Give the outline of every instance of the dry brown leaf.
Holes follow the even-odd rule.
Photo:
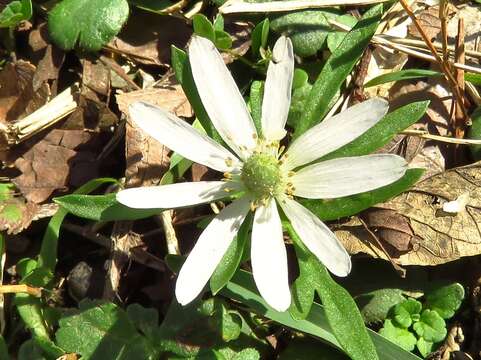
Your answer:
[[[163,66],[170,63],[170,46],[174,45],[180,48],[184,48],[192,33],[192,29],[182,19],[165,16],[159,22],[159,15],[146,12],[137,12],[136,16],[132,16],[127,23],[120,34],[107,45],[111,50],[126,56],[139,63],[147,65],[159,65]]]
[[[110,92],[110,71],[102,62],[84,58],[82,61],[82,66],[83,70],[82,77],[82,87],[87,87],[101,95],[108,96]]]
[[[80,130],[63,130],[55,129],[49,133],[41,140],[33,145],[21,156],[16,159],[14,165],[23,173],[11,181],[19,188],[26,200],[36,203],[40,203],[48,199],[54,191],[65,188],[70,184],[75,186],[82,184],[98,175],[94,154],[86,150],[78,150],[82,145],[93,140],[96,135]]]
[[[20,119],[31,113],[47,103],[51,95],[49,86],[45,83],[36,91],[33,90],[32,80],[36,70],[36,67],[28,62],[20,60],[14,63],[8,63],[0,72],[0,123],[6,123]]]
[[[421,182],[412,189],[383,204],[376,205],[375,209],[387,210],[389,214],[389,224],[398,224],[394,227],[384,224],[391,230],[401,231],[410,237],[408,250],[404,252],[395,251],[390,247],[386,247],[391,257],[400,265],[437,265],[456,260],[462,257],[481,254],[481,174],[481,162],[466,166],[453,169],[431,177]],[[386,255],[381,251],[361,223],[357,217],[342,225],[335,231],[336,235],[351,254],[360,253],[366,253],[372,256],[386,259]],[[443,204],[455,200],[460,196],[467,193],[469,197],[467,202],[466,209],[454,214],[448,214],[443,211]],[[377,220],[372,228],[380,240],[389,243],[384,234],[378,231],[383,220]],[[405,226],[407,222],[410,229]]]

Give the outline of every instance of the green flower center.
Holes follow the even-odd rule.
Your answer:
[[[264,199],[273,196],[282,191],[282,180],[281,171],[277,159],[271,155],[265,154],[254,154],[244,163],[241,175],[241,179],[248,190],[258,199]]]

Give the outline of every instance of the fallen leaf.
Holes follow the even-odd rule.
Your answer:
[[[404,252],[394,251],[387,247],[388,254],[400,265],[437,265],[456,260],[462,257],[481,254],[481,230],[479,226],[481,222],[481,161],[470,165],[449,170],[437,175],[432,176],[419,183],[412,189],[383,204],[379,204],[374,208],[389,211],[390,216],[397,216],[396,222],[406,222],[412,232],[409,250]],[[362,252],[377,258],[386,259],[386,255],[378,247],[361,223],[358,218],[353,218],[348,222],[341,225],[335,230],[336,235],[351,254]],[[444,204],[454,201],[460,197],[467,197],[465,210],[454,214],[448,214],[442,211]],[[377,233],[379,239],[384,242],[383,234]],[[409,230],[404,233],[409,235]]]
[[[0,184],[0,231],[5,231],[9,234],[17,234],[29,226],[35,214],[38,210],[39,206],[33,203],[24,201],[26,200],[14,193],[14,186],[11,184]]]
[[[98,165],[95,161],[95,154],[87,150],[79,149],[83,144],[93,141],[95,134],[79,130],[66,130],[54,129],[43,138],[32,146],[21,156],[16,159],[14,165],[23,173],[12,180],[27,200],[36,203],[40,203],[48,199],[54,191],[61,189],[66,190],[69,185],[80,185],[97,176]]]
[[[165,66],[170,63],[170,46],[174,45],[180,48],[184,48],[192,33],[192,29],[188,26],[184,20],[168,16],[163,16],[159,22],[159,15],[140,11],[131,16],[119,35],[110,42],[106,47],[117,53],[120,53],[138,63],[146,65],[152,65]]]

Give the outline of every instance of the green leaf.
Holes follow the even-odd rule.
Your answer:
[[[313,9],[311,10],[305,10],[289,12],[285,14],[276,17],[271,20],[270,27],[275,32],[289,36],[293,45],[294,52],[301,57],[306,57],[314,55],[325,46],[327,35],[330,30],[330,26],[327,19],[335,17],[326,10]]]
[[[219,13],[218,13],[214,21],[213,25],[215,30],[218,31],[223,31],[224,29],[224,20],[223,16]]]
[[[481,74],[473,73],[465,73],[464,77],[466,81],[468,81],[477,86],[481,86]]]
[[[320,122],[329,110],[329,104],[363,53],[365,48],[374,34],[376,30],[382,14],[382,3],[373,7],[367,11],[352,30],[347,34],[342,42],[336,49],[329,58],[323,68],[312,88],[308,99],[305,104],[305,113],[302,120],[296,127],[294,137],[297,137],[313,126]]]
[[[29,207],[27,202],[21,197],[15,195],[16,191],[14,185],[10,183],[0,183],[0,231],[6,231],[15,234],[23,230],[28,224],[24,219],[31,217],[31,207]]]
[[[307,80],[302,83],[303,77],[309,75],[301,69],[295,69],[295,75],[293,83],[293,88],[290,107],[288,117],[287,124],[295,129],[299,123],[303,120],[305,113],[305,103],[310,93],[312,86]]]
[[[430,342],[437,342],[441,341],[445,338],[447,333],[446,326],[444,319],[435,311],[427,309],[422,312],[420,318],[418,322],[414,323],[413,328],[419,336]]]
[[[351,359],[356,360],[379,359],[377,352],[372,341],[369,337],[361,315],[356,304],[348,292],[333,280],[324,266],[319,263],[319,280],[317,290],[323,304],[331,328],[337,339]]]
[[[404,349],[408,351],[414,350],[417,341],[416,338],[409,330],[395,326],[390,319],[386,319],[383,328],[380,329],[379,333],[383,336],[390,340]]]
[[[342,349],[339,343],[335,338],[329,325],[323,307],[318,304],[314,303],[310,312],[307,318],[303,320],[296,320],[287,312],[278,312],[269,307],[258,293],[253,279],[252,275],[240,269],[233,278],[220,293],[225,296],[240,302],[255,312],[294,330],[308,334],[319,338],[337,348]],[[411,353],[407,352],[383,337],[368,329],[368,332],[373,341],[379,355],[382,360],[419,360],[420,358]]]
[[[216,141],[223,144],[223,140],[220,136],[210,120],[202,103],[195,84],[190,66],[187,55],[184,51],[174,46],[171,46],[171,59],[172,67],[174,70],[176,78],[182,87],[194,111],[197,118],[208,135]]]
[[[33,297],[23,293],[19,293],[15,295],[14,300],[17,310],[25,325],[32,333],[36,344],[50,357],[57,358],[64,354],[64,351],[51,341],[48,327],[44,317],[41,304],[40,299]]]
[[[232,39],[230,35],[226,32],[222,30],[216,30],[215,33],[215,45],[218,49],[225,50],[230,49],[232,46]]]
[[[328,33],[327,40],[327,45],[330,51],[334,52],[346,35],[346,32],[342,31],[332,31]],[[347,15],[342,15],[336,18],[336,22],[338,22],[342,24],[347,25],[351,28],[355,26],[358,20],[354,17],[346,14]]]
[[[390,82],[413,79],[429,77],[441,77],[444,75],[437,71],[430,70],[424,69],[407,69],[403,70],[396,71],[378,76],[374,78],[367,82],[364,86],[366,87],[370,87]]]
[[[419,301],[410,298],[396,305],[393,309],[394,318],[393,319],[399,326],[407,329],[409,327],[415,322],[419,320],[419,315],[422,309],[422,305]]]
[[[277,360],[344,360],[349,359],[344,354],[314,339],[306,337],[307,338],[296,338],[292,340],[287,344],[287,348],[281,352]]]
[[[368,334],[361,315],[354,300],[348,292],[333,280],[323,264],[320,263],[305,247],[292,226],[286,226],[289,234],[295,245],[298,259],[310,262],[310,275],[313,277],[312,284],[322,301],[323,306],[332,331],[344,350],[353,360],[370,359],[379,359],[373,343]]]
[[[215,295],[223,288],[236,272],[242,260],[252,222],[252,217],[250,213],[241,226],[237,235],[232,242],[223,257],[219,263],[210,279],[210,286],[211,292]]]
[[[253,120],[255,126],[257,131],[257,134],[262,135],[262,127],[261,123],[262,115],[262,105],[264,90],[264,82],[256,80],[252,82],[250,89],[249,103],[248,103]]]
[[[22,21],[29,20],[32,16],[32,5],[31,0],[21,0],[19,1],[15,0],[7,4],[0,13],[0,28],[14,28]]]
[[[251,50],[254,57],[257,58],[260,53],[260,49],[266,47],[269,33],[269,29],[270,23],[268,18],[266,18],[257,24],[252,32],[251,39]]]
[[[6,360],[10,358],[8,352],[8,348],[4,338],[1,334],[0,337],[0,359],[4,359]]]
[[[322,220],[326,221],[333,220],[359,213],[360,212],[378,203],[384,202],[393,197],[407,190],[417,182],[423,173],[424,169],[408,169],[403,177],[397,181],[391,184],[372,191],[345,197],[329,200],[315,200],[303,199],[298,201]]]
[[[54,7],[49,13],[48,22],[48,26],[51,38],[57,46],[65,50],[71,50],[78,44],[80,48],[89,51],[96,51],[118,34],[128,17],[129,13],[129,6],[127,0],[63,0]]]
[[[436,311],[442,318],[447,319],[451,318],[460,307],[465,295],[464,289],[462,285],[458,283],[454,283],[446,286],[439,287],[425,295],[426,297],[425,308]]]
[[[153,308],[144,308],[143,306],[134,303],[129,305],[126,310],[128,316],[130,320],[137,329],[143,334],[152,340],[155,340],[155,334],[158,328],[159,322],[159,318],[158,311]]]
[[[62,208],[60,208],[51,219],[44,234],[38,260],[38,266],[46,269],[53,274],[55,271],[55,267],[57,260],[57,247],[61,224],[68,213],[68,211]],[[73,194],[83,194],[92,192],[102,185],[109,183],[116,183],[118,180],[111,178],[97,178],[88,182],[76,190]]]
[[[375,125],[350,143],[345,145],[337,150],[324,156],[320,161],[324,161],[330,159],[342,157],[357,156],[369,154],[379,149],[391,141],[394,136],[418,121],[425,113],[429,105],[429,101],[412,102],[387,114]]]
[[[43,354],[41,349],[33,339],[30,339],[26,341],[20,346],[18,353],[18,360],[47,360],[47,359]],[[11,359],[7,356],[6,358],[0,357],[0,359]]]
[[[427,341],[422,337],[418,339],[416,346],[420,353],[424,358],[428,356],[434,349],[434,343],[432,342]]]
[[[481,140],[481,106],[476,108],[471,115],[472,124],[468,131],[467,137],[470,139]],[[468,147],[474,160],[481,160],[481,145],[473,145]]]
[[[293,284],[291,288],[292,302],[289,311],[293,318],[300,320],[305,319],[308,315],[311,309],[314,299],[314,293],[317,286],[318,278],[316,275],[317,271],[317,262],[315,258],[304,255],[297,246],[295,248],[298,260],[299,270],[299,275]],[[294,233],[291,223],[287,223],[285,226],[290,233]]]
[[[206,16],[202,14],[195,14],[192,18],[194,33],[200,36],[208,39],[212,41],[213,43],[215,40],[215,30],[212,24]]]
[[[160,214],[164,209],[133,209],[119,203],[116,199],[116,194],[96,195],[80,195],[72,194],[52,199],[66,211],[78,217],[98,221],[109,221],[132,220],[140,219]]]
[[[391,289],[388,288],[384,289],[378,289],[355,297],[355,301],[359,307],[365,323],[369,324],[374,323],[383,322],[387,317],[390,309],[399,303],[405,300],[402,290],[398,289]]]
[[[124,310],[111,303],[105,303],[86,301],[80,303],[80,309],[69,315],[64,316],[59,322],[59,328],[56,333],[56,339],[58,344],[68,352],[74,352],[79,354],[86,359],[121,359],[125,360],[130,359],[157,359],[158,355],[149,342],[142,336],[137,331]]]

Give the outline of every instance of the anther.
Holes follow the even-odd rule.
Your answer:
[[[291,177],[295,175],[295,172],[293,171],[289,171],[288,173],[288,177]]]
[[[227,166],[231,167],[233,164],[233,159],[229,157],[225,159],[225,162]]]
[[[224,178],[228,179],[232,179],[232,174],[228,172],[226,172],[223,174]]]

